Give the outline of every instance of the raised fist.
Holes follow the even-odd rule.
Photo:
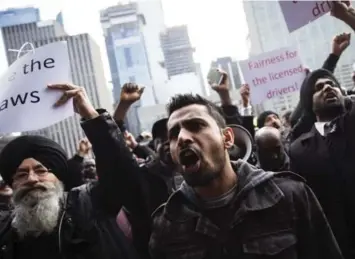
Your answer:
[[[346,48],[350,45],[350,41],[351,35],[350,33],[343,33],[334,37],[333,42],[332,49],[332,53],[336,55],[340,56]]]
[[[120,98],[120,102],[129,104],[133,104],[135,102],[140,99],[144,91],[144,87],[139,87],[137,84],[133,83],[128,83],[124,84],[121,90]]]

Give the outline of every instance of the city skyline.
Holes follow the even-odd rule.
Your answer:
[[[237,59],[244,59],[248,57],[247,45],[245,40],[247,36],[247,28],[242,3],[243,2],[231,0],[222,0],[218,2],[212,1],[205,1],[195,0],[191,1],[183,0],[178,2],[171,0],[162,0],[166,26],[171,26],[187,24],[189,31],[192,44],[197,50],[195,54],[195,62],[201,63],[203,74],[205,77],[209,69],[210,61],[222,56],[231,56]],[[72,35],[82,33],[89,33],[95,40],[99,44],[104,63],[105,72],[105,76],[108,81],[111,81],[103,34],[100,23],[100,10],[107,8],[109,6],[117,4],[117,1],[113,0],[93,1],[89,4],[83,0],[72,1],[66,0],[62,1],[18,0],[3,0],[0,4],[0,10],[13,7],[18,7],[31,6],[40,8],[41,16],[42,20],[55,19],[57,14],[61,11],[63,11],[64,26],[68,34]],[[8,67],[0,62],[0,74]],[[0,61],[4,54],[0,42]],[[202,8],[204,12],[198,11],[198,19],[196,19],[196,11]],[[80,10],[80,22],[78,22],[77,10]]]

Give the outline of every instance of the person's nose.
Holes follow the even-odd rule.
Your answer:
[[[183,128],[182,128],[179,133],[178,139],[178,143],[181,148],[183,148],[187,146],[193,142],[191,132],[190,132],[187,130]]]
[[[327,82],[324,86],[323,90],[324,92],[328,92],[332,90],[334,88],[331,84],[327,84]]]
[[[27,178],[26,181],[27,184],[34,184],[39,182],[39,179],[37,174],[31,170],[29,173]]]

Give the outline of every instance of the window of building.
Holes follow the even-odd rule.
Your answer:
[[[127,67],[131,67],[133,66],[133,62],[131,53],[131,49],[129,48],[124,48],[124,53],[126,64]]]
[[[129,76],[129,82],[132,83],[136,83],[136,79],[135,76]]]

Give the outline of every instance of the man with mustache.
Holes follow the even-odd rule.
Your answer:
[[[227,127],[223,117],[214,104],[197,95],[186,94],[173,97],[167,107],[169,117],[167,125],[172,158],[185,180],[180,189],[171,195],[167,202],[157,209],[153,215],[153,230],[150,242],[152,258],[288,258],[330,258],[342,258],[340,251],[316,198],[310,189],[299,176],[287,172],[281,174],[260,170],[240,160],[235,163],[230,162],[228,150],[234,143],[233,129]]]
[[[116,223],[116,216],[123,205],[133,213],[136,213],[136,204],[131,200],[140,195],[140,190],[134,175],[134,169],[129,167],[135,163],[134,159],[126,147],[122,134],[109,114],[104,110],[95,110],[91,104],[83,88],[68,84],[48,85],[49,90],[63,92],[62,96],[55,105],[56,107],[73,100],[74,109],[82,118],[82,127],[88,139],[92,145],[95,157],[98,176],[99,180],[73,189],[67,193],[63,191],[68,177],[68,167],[66,153],[58,144],[51,140],[40,136],[22,136],[12,141],[5,147],[0,155],[0,172],[5,182],[13,188],[13,210],[6,214],[0,213],[0,258],[20,259],[25,258],[59,258],[86,258],[98,259],[137,258],[137,254]],[[122,157],[127,163],[118,162]]]
[[[353,104],[348,111],[345,104],[346,97],[339,83],[332,73],[323,69],[319,69],[314,71],[308,75],[301,89],[301,97],[300,101],[302,108],[316,120],[309,132],[305,133],[296,139],[291,145],[289,153],[292,171],[301,175],[305,178],[319,200],[327,217],[345,258],[355,258],[355,205],[354,198],[355,194],[354,190],[355,178],[354,173],[355,159],[355,107]]]

